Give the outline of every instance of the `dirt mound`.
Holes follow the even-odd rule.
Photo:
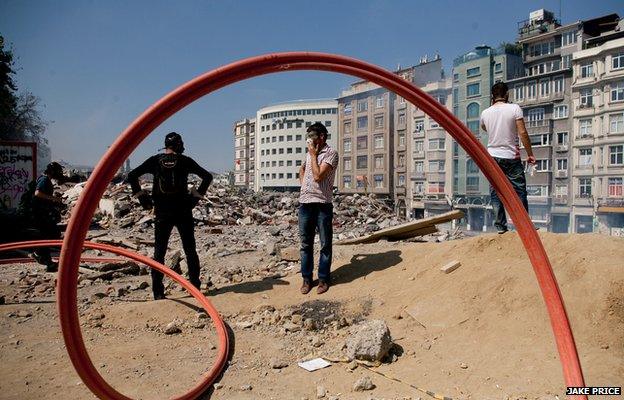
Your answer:
[[[313,356],[343,357],[343,344],[351,325],[362,319],[384,319],[403,354],[378,369],[383,373],[455,399],[537,399],[564,393],[562,373],[547,313],[530,263],[517,235],[509,233],[441,243],[382,243],[336,248],[333,269],[334,284],[326,295],[299,295],[300,278],[294,271],[276,284],[266,279],[244,282],[245,290],[235,290],[226,285],[211,293],[211,298],[235,332],[233,360],[212,397],[219,399],[284,399],[315,398],[317,384],[327,389],[327,397],[346,399],[429,397],[422,393],[359,368],[340,364],[308,374],[295,363]],[[204,328],[193,309],[194,301],[180,292],[164,302],[105,299],[81,307],[88,346],[97,358],[96,364],[119,391],[137,398],[166,398],[189,388],[213,361],[216,339],[208,322]],[[559,283],[575,335],[588,386],[621,386],[624,373],[624,263],[624,239],[593,235],[567,235],[540,233]],[[0,330],[10,333],[1,339],[0,391],[4,398],[93,398],[76,376],[65,354],[55,318],[54,304],[10,304],[1,307]],[[371,376],[376,389],[365,393],[353,392],[353,385],[360,377]],[[167,336],[161,329],[175,318],[183,333]],[[456,259],[462,266],[448,275],[440,271],[440,267]],[[21,310],[32,311],[33,317],[8,316]],[[314,320],[314,329],[296,328],[308,319]],[[274,369],[268,364],[272,358],[287,366]],[[3,279],[0,289],[6,291],[10,283]]]

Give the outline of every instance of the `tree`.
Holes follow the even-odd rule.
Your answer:
[[[5,49],[4,37],[0,35],[0,139],[7,140],[31,141],[41,144],[48,144],[43,136],[48,123],[42,119],[39,111],[40,99],[29,92],[17,93],[17,87],[13,81],[13,75],[15,75],[13,53],[12,49]]]

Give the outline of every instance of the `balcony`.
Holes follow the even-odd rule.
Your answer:
[[[444,182],[445,180],[445,172],[441,171],[443,172],[427,172],[426,175],[428,181],[431,182]]]
[[[568,171],[566,170],[557,170],[555,173],[555,178],[567,178],[568,176]]]
[[[405,186],[399,186],[395,187],[395,193],[396,195],[405,196],[406,194],[406,190]]]
[[[556,145],[555,146],[555,151],[560,153],[565,152],[567,152],[569,149],[569,145],[567,144],[558,144]]]
[[[529,134],[550,133],[552,132],[553,122],[551,119],[544,119],[540,120],[526,121],[526,127]]]
[[[418,150],[413,152],[413,158],[425,158],[425,154],[424,150],[420,150],[419,152]]]
[[[413,132],[413,137],[416,138],[424,138],[425,136],[425,134],[424,129],[421,129],[421,130]]]
[[[425,172],[413,172],[411,175],[411,180],[424,180],[425,178]]]
[[[592,196],[587,194],[576,194],[574,197],[574,205],[581,206],[592,206],[594,202]]]
[[[591,140],[593,136],[591,134],[587,133],[580,133],[575,136],[575,139],[580,140]]]
[[[558,195],[553,197],[553,203],[556,205],[567,205],[568,201],[568,196],[566,195]]]
[[[598,200],[598,205],[602,207],[624,207],[624,197],[600,197]]]
[[[466,185],[466,193],[469,194],[479,194],[480,192],[480,190],[479,185]]]
[[[527,195],[527,199],[530,204],[548,204],[550,199],[549,197],[545,196],[533,196],[529,195],[528,197]]]
[[[580,104],[575,107],[576,112],[577,111],[588,110],[595,108],[594,107],[593,103],[586,103],[584,104]]]
[[[446,156],[446,152],[443,150],[429,150],[428,153],[428,158],[431,160],[445,160]]]

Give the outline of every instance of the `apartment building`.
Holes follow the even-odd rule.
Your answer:
[[[254,190],[295,191],[300,190],[299,169],[304,161],[307,152],[306,137],[306,128],[316,122],[324,123],[328,130],[328,144],[336,149],[337,100],[300,100],[264,107],[257,111],[256,122],[255,149],[255,177]]]
[[[255,118],[246,118],[235,123],[233,128],[234,138],[234,163],[234,185],[240,187],[245,187],[249,188],[253,187],[255,172],[254,162],[255,158]]]
[[[496,49],[483,45],[476,48],[456,58],[453,63],[452,94],[452,106],[453,114],[464,123],[483,145],[487,146],[487,133],[480,128],[480,113],[491,104],[491,88],[494,83],[501,81],[509,81],[522,74],[522,63],[521,52],[517,46],[509,44]],[[459,223],[468,230],[485,231],[493,225],[493,216],[490,201],[489,183],[475,163],[459,145],[453,139],[451,154],[452,164],[452,181],[453,207],[464,210],[466,217]]]
[[[570,165],[572,183],[569,193],[571,209],[571,231],[577,233],[597,232],[624,237],[624,201],[623,190],[624,168],[624,24],[615,14],[584,22],[583,49],[574,53],[572,60],[572,102],[574,111],[572,128]]]

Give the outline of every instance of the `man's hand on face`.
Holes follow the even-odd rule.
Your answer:
[[[317,156],[318,151],[317,150],[317,146],[313,143],[315,142],[311,142],[307,144],[308,149],[308,153],[309,152],[311,156]]]

